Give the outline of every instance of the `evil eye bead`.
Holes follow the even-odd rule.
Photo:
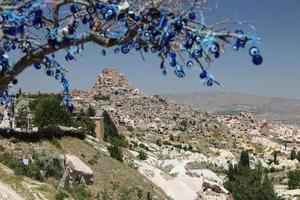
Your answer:
[[[192,67],[194,63],[192,62],[194,61],[189,60],[187,63],[187,67],[190,68]]]
[[[16,45],[14,44],[12,44],[11,47],[12,50],[15,50],[16,49]]]
[[[260,55],[255,55],[254,57],[253,55],[252,62],[256,65],[261,65],[263,62],[263,57]]]
[[[207,72],[204,70],[199,76],[201,80],[205,79],[207,76]]]
[[[18,81],[17,79],[13,79],[12,82],[13,85],[15,85],[19,82]]]
[[[84,25],[88,23],[88,19],[85,15],[82,19],[82,22]]]
[[[157,48],[156,47],[152,47],[151,50],[152,53],[156,53],[157,52]]]
[[[141,48],[140,42],[139,44],[138,42],[134,44],[134,45],[135,48],[138,52]]]
[[[210,87],[213,86],[213,81],[214,83],[213,79],[209,78],[206,83],[206,85]]]
[[[67,106],[69,112],[72,113],[74,110],[74,105],[72,104],[68,104],[68,108]]]
[[[121,47],[121,52],[124,54],[128,54],[129,53],[129,49],[128,49],[127,45],[125,45]]]
[[[96,13],[95,12],[95,8],[91,6],[92,7],[87,7],[86,11],[90,14]]]
[[[38,63],[33,63],[33,67],[38,70],[41,69],[42,66]]]
[[[170,53],[170,58],[172,59],[176,59],[176,55],[177,57],[176,53]]]
[[[249,51],[250,56],[256,56],[260,54],[260,52],[258,48],[254,46],[250,48]]]
[[[165,70],[163,70],[162,73],[163,76],[166,76],[167,75],[167,71]]]
[[[79,7],[77,5],[73,4],[72,6],[71,4],[70,10],[73,14],[77,13],[79,11]]]
[[[29,49],[27,48],[31,48],[31,43],[29,41],[25,41],[27,42],[24,42],[23,46],[25,47],[23,48]]]
[[[41,61],[42,61],[43,64],[48,65],[50,64],[50,62],[49,58],[45,57],[43,57]]]
[[[210,50],[212,53],[216,53],[219,52],[220,49],[219,44],[215,43],[214,42],[210,48]]]
[[[48,69],[46,71],[46,75],[48,76],[52,76],[53,73],[52,70]]]
[[[182,67],[178,66],[177,66],[174,72],[177,77],[180,78],[184,78],[185,77],[185,73]]]
[[[148,17],[147,15],[147,19],[150,23],[153,19],[153,18],[150,14]]]
[[[119,53],[120,49],[119,48],[115,48],[114,51],[115,54]]]
[[[188,17],[189,17],[190,20],[195,20],[196,18],[196,17],[195,13],[191,12],[190,12]]]
[[[43,10],[41,9],[37,9],[35,12],[35,17],[37,18],[41,18],[43,15]]]
[[[5,19],[1,14],[0,16],[0,24],[2,24],[5,20]]]
[[[171,67],[175,67],[177,64],[176,60],[175,59],[171,59],[169,62],[169,63]]]

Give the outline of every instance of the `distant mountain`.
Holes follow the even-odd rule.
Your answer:
[[[209,93],[198,93],[176,94],[170,94],[160,95],[166,98],[172,100],[176,103],[180,104],[189,105],[195,108],[205,111],[213,112],[218,113],[233,114],[237,112],[244,111],[252,112],[256,114],[259,118],[264,118],[276,122],[286,124],[295,124],[300,125],[300,100],[296,100],[274,97],[265,97],[261,96],[249,95],[237,93],[214,93],[207,92]]]

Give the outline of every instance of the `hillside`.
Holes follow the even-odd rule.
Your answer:
[[[255,113],[257,117],[263,119],[267,119],[271,121],[286,124],[295,124],[300,125],[300,100],[284,99],[286,98],[267,97],[259,96],[242,94],[238,93],[215,93],[198,93],[176,94],[166,94],[162,96],[179,104],[189,105],[195,108],[205,111],[220,113],[237,113],[243,111],[251,112]]]

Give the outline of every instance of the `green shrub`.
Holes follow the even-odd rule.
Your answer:
[[[296,189],[300,187],[300,170],[296,170],[288,172],[288,180],[289,178],[288,183],[289,189]]]
[[[147,160],[147,156],[148,157],[146,152],[144,151],[139,151],[138,159],[139,158],[141,160]]]
[[[86,200],[91,198],[91,195],[89,191],[86,187],[87,186],[85,186],[81,184],[77,184],[72,187],[68,188],[68,192],[77,200]]]
[[[167,141],[163,141],[163,145],[166,145],[171,146],[173,144],[171,142]]]
[[[65,200],[69,198],[69,195],[68,194],[61,191],[58,191],[60,192],[55,195],[55,200]]]
[[[157,146],[161,147],[162,145],[161,139],[157,139],[156,142],[155,142]]]
[[[0,162],[5,165],[11,169],[18,175],[23,176],[27,176],[35,179],[41,181],[45,180],[40,171],[40,169],[35,163],[31,162],[29,162],[29,164],[27,166],[22,164],[20,159],[18,159],[9,154],[5,153],[0,155]]]
[[[123,160],[123,154],[122,149],[118,146],[112,145],[107,148],[112,158],[116,158],[115,159],[120,161],[121,163]]]
[[[142,143],[141,144],[140,142],[139,147],[144,149],[148,151],[150,150],[149,147]]]
[[[93,165],[97,164],[98,160],[100,157],[100,153],[98,150],[89,161],[88,159],[88,163],[91,165]]]

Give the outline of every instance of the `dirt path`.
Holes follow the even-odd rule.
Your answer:
[[[7,185],[1,182],[0,183],[0,199],[3,200],[24,200],[24,198],[20,197],[14,190]]]

